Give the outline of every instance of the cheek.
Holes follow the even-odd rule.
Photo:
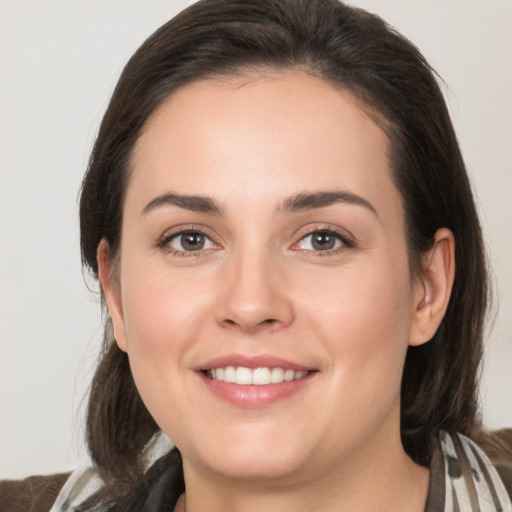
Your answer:
[[[206,315],[210,309],[207,303],[207,294],[198,293],[190,281],[171,276],[168,272],[146,266],[144,270],[136,270],[127,263],[122,288],[123,309],[127,344],[127,350],[133,375],[142,398],[151,411],[155,410],[154,404],[173,402],[172,390],[184,394],[179,389],[182,381],[181,376],[187,374],[187,353],[201,336],[200,332],[207,323]],[[171,390],[171,395],[166,394]]]
[[[201,336],[200,331],[204,322],[203,312],[205,307],[197,301],[186,286],[180,286],[179,280],[170,284],[161,279],[154,281],[148,278],[130,283],[133,294],[126,288],[125,320],[127,340],[127,350],[133,378],[142,400],[158,425],[176,442],[187,439],[191,421],[198,424],[205,419],[200,417],[194,418],[197,414],[187,405],[195,402],[190,393],[190,369],[187,365],[187,355]],[[189,419],[189,423],[179,420],[185,417]]]
[[[381,265],[355,265],[342,269],[335,275],[331,275],[325,280],[323,293],[319,293],[318,286],[323,283],[317,281],[315,285],[316,293],[312,290],[308,293],[310,300],[304,303],[305,315],[309,317],[313,329],[319,333],[328,349],[333,370],[347,387],[357,384],[360,392],[377,393],[380,387],[389,385],[397,391],[400,386],[402,367],[408,344],[411,315],[411,290],[409,273],[406,260],[398,262],[390,258],[389,262]]]
[[[125,285],[123,289],[123,308],[128,348],[128,352],[149,352],[160,350],[168,345],[173,333],[179,332],[180,328],[187,320],[181,316],[187,311],[183,301],[177,300],[179,290],[174,290],[174,293],[169,293],[169,289],[160,283],[154,283],[147,279],[125,280]]]
[[[140,265],[135,257],[125,262],[122,284],[122,303],[129,350],[145,350],[149,352],[168,349],[170,345],[173,350],[179,349],[180,339],[193,336],[194,330],[199,328],[198,320],[206,308],[206,301],[207,295],[198,290],[197,280],[191,280],[171,272],[161,263],[148,260]]]
[[[385,271],[372,271],[372,266],[364,266],[359,270],[354,268],[344,276],[340,274],[339,279],[330,281],[327,295],[315,302],[317,313],[314,328],[322,339],[330,360],[328,387],[332,413],[321,410],[317,414],[334,414],[337,420],[328,424],[335,426],[332,439],[336,439],[336,430],[345,432],[346,440],[364,438],[389,419],[398,422],[400,393],[403,365],[408,344],[410,313],[410,304],[408,300],[410,289],[408,272],[396,272],[391,264]]]

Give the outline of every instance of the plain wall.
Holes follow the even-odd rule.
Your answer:
[[[87,460],[83,439],[84,400],[101,340],[101,322],[98,297],[86,288],[81,271],[78,238],[77,196],[89,153],[103,112],[124,63],[143,40],[162,23],[191,2],[172,0],[3,0],[0,9],[0,478],[68,470]],[[512,425],[512,169],[512,0],[496,0],[354,0],[350,3],[377,12],[417,44],[445,81],[444,88],[468,166],[474,181],[493,268],[499,309],[488,343],[482,390],[482,412],[485,424],[493,428]]]

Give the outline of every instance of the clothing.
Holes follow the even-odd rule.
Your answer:
[[[56,498],[66,481],[69,479],[70,473],[57,474],[41,476],[32,476],[22,480],[6,480],[0,481],[0,512],[48,512],[54,503]]]
[[[512,503],[507,491],[496,470],[486,455],[476,444],[466,437],[459,434],[450,433],[442,431],[437,438],[430,470],[431,474],[429,493],[425,512],[512,512]]]
[[[473,442],[460,434],[441,432],[436,439],[430,470],[431,476],[428,496],[425,512],[512,512],[512,504],[506,489],[497,472],[484,452]],[[180,453],[176,449],[172,449],[153,463],[146,473],[142,481],[119,503],[113,506],[101,508],[93,512],[156,512],[172,510],[185,487]],[[75,471],[66,482],[50,512],[74,512],[80,510],[79,505],[100,487],[101,483],[94,471],[89,468]],[[157,457],[167,444],[161,443],[150,453],[150,459]],[[7,509],[2,506],[3,495],[0,490],[0,511],[11,512],[22,509]],[[25,508],[31,511],[37,509]]]

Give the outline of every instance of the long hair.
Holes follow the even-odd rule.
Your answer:
[[[129,175],[131,152],[147,119],[171,93],[195,80],[226,75],[242,75],[250,70],[298,69],[351,92],[388,135],[393,178],[403,201],[411,273],[421,270],[421,256],[431,248],[435,231],[443,226],[452,230],[456,242],[456,277],[447,313],[433,339],[424,345],[408,348],[403,375],[401,403],[401,432],[404,448],[417,463],[429,465],[432,438],[439,429],[455,430],[470,436],[477,428],[477,382],[488,293],[487,275],[481,230],[465,166],[435,73],[414,45],[378,17],[334,0],[204,0],[197,2],[161,27],[137,50],[124,69],[105,113],[83,182],[80,205],[82,263],[97,277],[96,249],[103,236],[109,242],[113,259],[119,251],[123,199]],[[91,389],[87,425],[88,446],[93,459],[113,496],[122,494],[141,475],[143,448],[158,428],[139,397],[130,372],[127,356],[116,347],[107,313],[103,352]]]

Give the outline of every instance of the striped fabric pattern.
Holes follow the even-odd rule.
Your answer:
[[[476,444],[466,437],[460,434],[442,431],[438,437],[443,454],[445,499],[444,511],[438,512],[512,512],[512,504],[504,486],[496,470],[483,452]]]

